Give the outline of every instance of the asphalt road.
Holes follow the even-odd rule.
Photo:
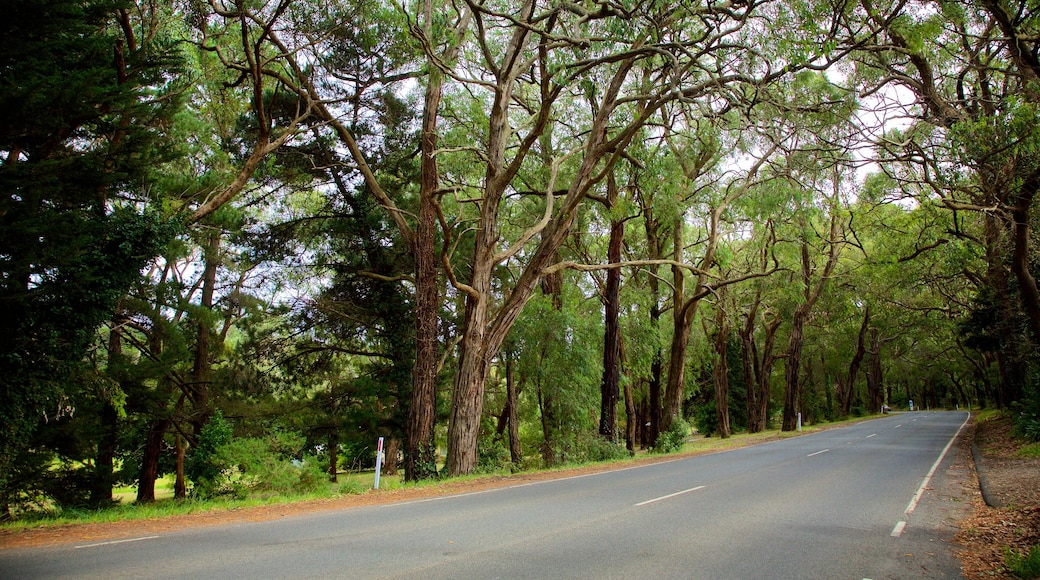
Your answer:
[[[846,427],[737,450],[608,472],[420,501],[326,512],[272,521],[203,528],[109,543],[0,551],[0,578],[727,578],[960,578],[951,542],[949,503],[947,474],[957,448],[943,455],[968,416],[962,412],[920,412],[894,415]]]

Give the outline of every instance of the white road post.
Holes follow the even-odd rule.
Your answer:
[[[802,431],[802,416],[800,412],[797,415],[797,431]]]
[[[377,446],[375,473],[374,488],[378,490],[379,488],[381,469],[383,461],[383,444],[384,438],[379,436]]]

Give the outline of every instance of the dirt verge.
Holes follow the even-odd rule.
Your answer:
[[[973,431],[973,453],[980,485],[980,493],[975,494],[972,513],[962,521],[957,538],[963,547],[959,556],[964,576],[972,580],[1015,578],[1005,567],[1005,550],[1012,549],[1022,553],[1040,542],[1040,458],[1027,459],[1019,456],[1018,451],[1023,443],[1011,436],[1011,419],[1004,417],[977,422]]]

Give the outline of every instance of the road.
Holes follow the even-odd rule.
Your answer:
[[[0,551],[0,578],[708,578],[938,578],[961,577],[952,550],[947,498],[931,489],[941,487],[956,448],[943,456],[968,416],[961,412],[922,412],[901,414],[752,447],[607,472],[432,499],[306,515],[274,521],[202,528],[109,543]]]

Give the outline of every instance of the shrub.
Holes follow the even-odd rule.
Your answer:
[[[501,441],[487,440],[482,444],[478,446],[478,462],[476,471],[480,473],[492,473],[507,468],[510,462],[510,457],[509,452],[504,446]]]
[[[223,417],[218,409],[212,416],[207,424],[203,426],[196,445],[193,451],[188,457],[185,464],[185,476],[194,483],[193,494],[202,497],[207,497],[215,494],[219,479],[224,468],[219,462],[217,455],[219,449],[231,440],[233,433],[233,425]]]
[[[685,420],[678,419],[674,419],[669,429],[660,433],[652,451],[656,453],[672,453],[680,450],[689,434],[690,428],[689,424]]]
[[[581,454],[586,462],[598,462],[619,460],[629,457],[631,454],[624,446],[614,442],[609,441],[597,435],[583,438],[579,443],[582,452]]]
[[[292,433],[276,433],[265,437],[236,438],[228,440],[208,453],[204,476],[196,480],[193,494],[204,498],[219,495],[230,495],[240,498],[253,494],[266,494],[304,493],[316,490],[326,479],[324,468],[320,461],[313,457],[295,458],[304,443],[303,437]]]
[[[1012,408],[1015,414],[1014,423],[1014,430],[1015,434],[1034,442],[1040,441],[1040,398],[1035,399],[1027,399],[1021,402],[1017,402],[1013,404]]]

